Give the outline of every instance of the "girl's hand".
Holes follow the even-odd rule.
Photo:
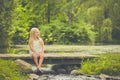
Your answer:
[[[32,54],[37,54],[37,52],[35,51],[31,51],[34,53]]]

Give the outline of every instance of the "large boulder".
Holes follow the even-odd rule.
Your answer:
[[[34,71],[32,69],[32,65],[23,60],[19,59],[15,60],[15,61],[19,69],[23,72],[28,72],[26,73],[31,72]]]

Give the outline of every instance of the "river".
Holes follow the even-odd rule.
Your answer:
[[[46,75],[41,75],[38,80],[107,80],[104,78],[98,78],[94,76],[89,76],[79,75],[75,75],[63,74],[55,75],[50,74]]]
[[[38,77],[36,77],[36,79],[35,78],[30,80],[34,80],[108,80],[108,79],[105,79],[103,76],[103,78],[99,76],[101,75],[90,75],[76,74],[73,75],[68,73],[67,74],[62,72],[57,73],[57,75],[54,71],[53,73],[50,67],[47,68],[43,68],[43,73],[39,72],[35,72],[36,75],[37,73]],[[109,80],[110,80],[112,79],[109,79]]]

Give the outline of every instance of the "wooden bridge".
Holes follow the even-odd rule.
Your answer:
[[[79,63],[83,60],[90,59],[97,57],[98,56],[85,54],[80,54],[76,53],[78,54],[72,53],[74,54],[70,53],[59,54],[55,53],[48,53],[50,54],[45,54],[45,58],[43,63],[46,64],[81,64]],[[26,61],[30,63],[33,63],[33,59],[31,55],[29,54],[0,54],[0,58],[7,59],[15,59],[13,60],[17,59],[21,59]]]

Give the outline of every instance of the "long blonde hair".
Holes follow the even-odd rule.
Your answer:
[[[40,32],[38,28],[32,28],[30,31],[30,35],[29,42],[33,41],[35,39],[34,34],[37,29],[39,32]]]

